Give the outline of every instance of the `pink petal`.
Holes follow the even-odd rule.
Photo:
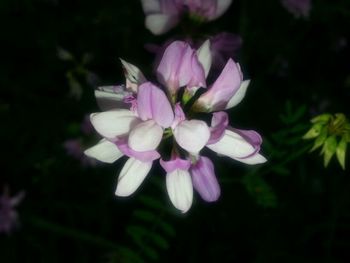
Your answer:
[[[208,144],[212,144],[217,142],[218,141],[224,136],[225,130],[227,127],[229,122],[227,113],[225,112],[217,112],[213,113],[210,130],[211,134]]]
[[[186,86],[190,84],[193,86],[205,86],[205,73],[203,68],[198,59],[196,52],[191,48],[189,44],[181,41],[175,41],[167,47],[165,51],[162,59],[157,69],[158,80],[169,89],[172,94],[176,93],[179,87]]]
[[[139,152],[132,149],[129,146],[126,138],[122,138],[124,139],[120,139],[116,142],[115,143],[118,147],[121,152],[126,156],[134,158],[143,162],[149,162],[157,159],[160,158],[160,154],[156,151],[155,150]]]
[[[190,170],[192,177],[193,186],[203,199],[208,202],[212,202],[218,199],[220,195],[220,187],[217,180],[215,175],[214,166],[210,159],[206,157],[200,157],[196,164],[192,166],[191,170]]]
[[[208,111],[215,111],[224,110],[228,102],[234,95],[237,91],[241,85],[242,77],[239,67],[232,59],[229,59],[225,67],[217,79],[208,91],[201,96],[200,97],[197,102],[200,106]]]
[[[139,117],[143,120],[147,120],[152,119],[159,125],[164,128],[169,127],[172,123],[174,118],[174,114],[171,106],[167,97],[164,92],[150,82],[147,82],[139,86],[139,90],[137,100],[137,109]]]
[[[169,161],[160,160],[160,164],[164,169],[167,173],[170,173],[177,169],[183,170],[187,170],[190,168],[191,164],[192,163],[188,160],[177,158],[176,158]]]
[[[247,158],[252,156],[259,152],[260,151],[260,147],[262,143],[262,139],[260,135],[260,134],[253,130],[245,130],[233,128],[231,128],[229,129],[235,132],[241,136],[249,143],[250,143],[255,150],[253,153],[247,156],[246,156],[242,158]]]
[[[185,120],[186,117],[184,112],[183,111],[181,106],[180,103],[176,103],[174,110],[175,115],[174,120],[171,126],[173,130],[180,122],[181,122]]]

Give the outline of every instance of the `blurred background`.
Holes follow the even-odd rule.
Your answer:
[[[113,0],[100,1],[62,0],[0,0],[1,63],[0,70],[1,168],[0,191],[0,262],[204,262],[334,262],[339,263],[350,262],[350,183],[349,170],[343,170],[334,158],[326,169],[318,152],[308,153],[313,142],[301,139],[310,127],[310,119],[318,114],[342,112],[349,117],[350,81],[349,49],[350,33],[349,28],[350,4],[348,0],[312,0],[309,12],[301,15],[291,11],[280,0],[235,0],[225,14],[217,20],[197,26],[195,33],[202,39],[223,32],[235,33],[240,39],[233,53],[235,60],[239,62],[245,77],[252,81],[244,101],[229,112],[234,127],[258,130],[264,137],[262,152],[268,159],[267,164],[256,166],[244,166],[227,158],[219,158],[210,152],[222,190],[219,202],[205,203],[196,195],[191,211],[183,215],[173,208],[166,193],[164,171],[156,165],[139,190],[130,198],[119,198],[114,195],[118,174],[125,162],[124,158],[111,165],[87,159],[82,152],[97,142],[98,138],[90,126],[86,116],[99,110],[94,97],[94,89],[101,85],[115,85],[125,82],[119,57],[139,67],[149,79],[154,78],[152,64],[156,56],[146,47],[164,44],[169,39],[184,39],[183,30],[189,21],[182,21],[181,25],[161,36],[154,36],[144,26],[145,17],[140,1]],[[9,216],[11,225],[6,227],[5,216]]]

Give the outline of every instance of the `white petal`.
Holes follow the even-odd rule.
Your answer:
[[[99,133],[104,137],[108,138],[113,139],[117,136],[120,136],[128,133],[132,127],[138,123],[138,119],[132,111],[124,109],[120,109],[118,110],[109,111],[98,113],[94,113],[90,115],[90,119],[92,124],[98,133]]]
[[[125,108],[129,106],[130,108],[130,105],[125,103],[123,100],[126,95],[127,94],[121,93],[116,93],[108,92],[100,90],[95,90],[95,95],[97,102],[99,106],[102,110],[109,110],[119,108]]]
[[[142,162],[138,160],[133,158],[129,158],[119,175],[117,187],[115,194],[118,196],[124,196],[122,197],[128,196],[134,193],[142,183],[149,172],[152,166],[152,162]]]
[[[239,158],[243,158],[250,155],[254,153],[255,151],[254,147],[243,138],[243,137],[236,133],[230,130],[225,130],[225,133],[223,137],[217,143],[213,144],[207,145],[208,148],[218,153],[229,157],[234,159]]]
[[[268,160],[265,157],[260,154],[257,153],[250,157],[242,159],[235,158],[235,160],[239,161],[243,163],[251,165],[264,163]]]
[[[142,122],[133,128],[129,135],[128,141],[129,147],[136,151],[141,151],[139,152],[155,150],[158,146],[161,140],[162,140],[163,130],[161,127],[152,120],[147,120],[149,121]]]
[[[92,147],[86,150],[85,150],[84,154],[88,156],[96,159],[103,162],[108,163],[112,163],[119,159],[119,158],[123,156],[123,155],[115,144],[105,139],[102,139],[99,143]]]
[[[250,83],[250,80],[246,80],[242,82],[238,90],[237,91],[229,101],[226,106],[226,110],[227,109],[231,108],[235,106],[241,102],[245,96],[247,89]]]
[[[207,77],[212,63],[212,54],[210,48],[210,41],[208,40],[206,40],[197,51],[197,54],[199,62],[201,63],[204,69],[205,73],[205,77]]]
[[[103,98],[108,98],[113,99],[117,101],[122,101],[127,94],[130,94],[128,93],[115,93],[107,91],[99,90],[95,90],[95,95],[96,99]]]
[[[171,201],[176,208],[180,210],[184,213],[188,211],[192,204],[193,196],[193,190],[191,178],[189,172],[186,170],[180,170],[178,169],[166,175],[166,183],[167,191]]]
[[[125,71],[124,73],[125,75],[126,80],[126,84],[127,88],[132,90],[133,92],[137,93],[138,86],[146,81],[146,79],[143,74],[139,68],[129,63],[122,59],[120,59],[122,64]]]
[[[233,0],[217,0],[217,7],[215,15],[211,20],[215,19],[219,17],[225,12],[226,12],[230,5],[231,5],[232,1]]]
[[[208,127],[205,122],[197,120],[192,120],[188,121],[186,120],[181,122],[178,126],[176,126],[173,132],[175,138],[177,143],[184,149],[191,153],[196,154],[206,145],[208,141],[210,136],[210,132]]]
[[[177,24],[178,20],[176,16],[161,14],[154,14],[152,15],[148,15],[145,22],[146,26],[153,34],[158,35],[165,33]]]
[[[141,0],[142,6],[145,13],[145,14],[159,12],[161,11],[160,0]]]

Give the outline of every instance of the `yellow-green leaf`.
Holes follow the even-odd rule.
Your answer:
[[[319,115],[315,117],[312,119],[311,120],[312,123],[317,123],[319,122],[324,124],[328,122],[332,117],[332,115],[330,114],[322,114],[320,115]]]
[[[310,130],[303,136],[303,139],[310,139],[318,137],[320,134],[324,125],[320,123],[315,123],[317,124],[314,124]]]
[[[327,167],[332,157],[336,152],[337,148],[337,141],[335,136],[330,136],[332,137],[327,138],[324,144],[323,150],[324,154],[324,166]]]
[[[314,143],[314,145],[310,151],[311,152],[317,149],[322,146],[327,138],[327,128],[325,127],[323,127],[321,131],[319,136],[317,138]]]
[[[343,137],[339,143],[337,147],[336,152],[337,158],[342,168],[345,170],[345,158],[346,154],[347,142],[345,137]]]

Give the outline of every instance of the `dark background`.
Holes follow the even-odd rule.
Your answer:
[[[8,185],[13,195],[24,189],[26,196],[17,209],[21,225],[10,235],[0,234],[0,262],[241,262],[340,262],[349,262],[350,236],[350,180],[348,171],[343,171],[334,159],[328,168],[323,167],[322,157],[317,153],[307,153],[310,142],[300,139],[309,127],[309,119],[316,114],[342,112],[349,116],[350,81],[349,52],[349,32],[350,4],[348,0],[328,1],[314,0],[309,18],[297,19],[284,8],[278,0],[236,0],[225,15],[216,21],[202,26],[198,31],[206,35],[222,31],[239,34],[244,40],[237,59],[240,63],[246,78],[253,79],[243,103],[229,112],[234,127],[255,129],[264,136],[263,152],[269,161],[260,167],[244,166],[234,161],[206,153],[213,159],[222,189],[222,194],[218,202],[210,204],[203,202],[197,195],[190,211],[185,216],[174,210],[165,191],[164,172],[156,166],[141,187],[132,197],[123,199],[114,196],[117,177],[125,158],[112,165],[101,164],[91,167],[68,155],[63,145],[67,139],[79,139],[86,148],[97,143],[97,136],[83,134],[79,127],[85,115],[99,110],[93,95],[93,87],[124,82],[119,56],[140,67],[147,77],[151,76],[153,56],[143,48],[146,43],[162,43],[170,37],[179,37],[180,27],[160,37],[153,36],[144,26],[144,15],[139,1],[15,0],[0,0],[1,66],[0,70],[1,170],[0,186]],[[78,63],[61,60],[56,53],[59,46],[74,55]],[[80,97],[70,95],[75,81],[80,83],[82,93]],[[89,71],[81,71],[78,64],[85,57],[91,57],[83,68]]]

